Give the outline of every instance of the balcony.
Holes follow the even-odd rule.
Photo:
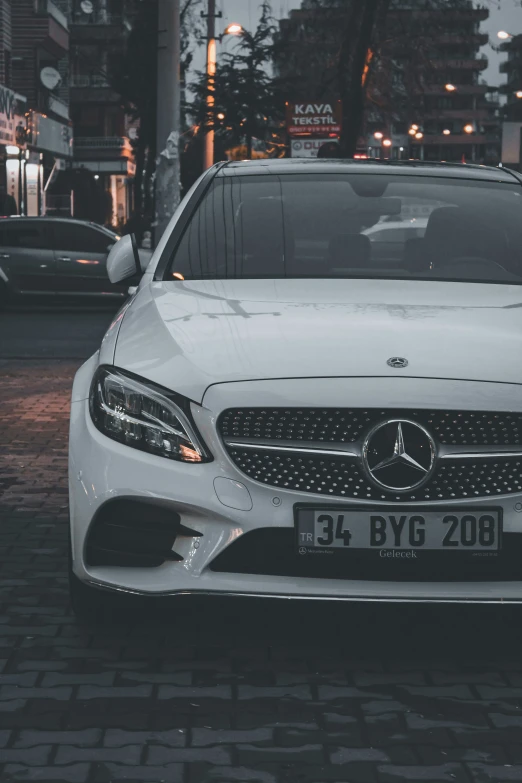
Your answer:
[[[86,14],[82,12],[74,12],[72,16],[72,24],[85,26],[106,25],[122,25],[124,18],[122,15],[111,14],[106,11],[96,9],[90,14]]]
[[[69,32],[67,18],[59,8],[50,0],[36,0],[35,7],[36,19],[31,23],[30,32],[31,37],[36,40],[50,53],[57,58],[65,57],[69,49]],[[18,9],[15,5],[13,9],[13,22],[22,21],[22,8]]]
[[[74,74],[69,77],[69,84],[71,88],[109,88],[110,84],[107,77],[102,74]]]
[[[91,172],[106,175],[112,175],[135,176],[135,166],[133,152],[130,140],[126,137],[103,137],[75,137],[74,142],[74,150],[73,169],[86,169]]]
[[[453,22],[460,26],[465,25],[470,25],[472,29],[478,22],[487,20],[490,12],[488,8],[484,6],[473,8],[456,8],[443,10],[444,20],[447,25]],[[414,13],[415,18],[432,20],[439,17],[440,11],[436,9],[414,7],[413,9],[404,4],[404,7],[395,10],[393,14],[405,16]]]
[[[94,103],[103,104],[121,104],[121,99],[117,92],[113,89],[106,75],[102,72],[82,74],[74,73],[69,76],[70,96],[70,104],[77,104]]]
[[[521,68],[522,62],[522,50],[517,50],[516,55],[505,61],[500,64],[499,69],[501,73],[510,74],[514,71]]]
[[[133,150],[130,140],[126,137],[101,137],[78,137],[74,138],[74,157],[78,160],[100,160],[129,159],[133,158]]]
[[[438,45],[453,46],[460,46],[458,47],[474,45],[478,47],[487,45],[489,41],[489,37],[488,33],[475,33],[465,36],[457,32],[455,33],[445,33],[438,35],[435,34],[434,39]]]
[[[477,109],[483,109],[487,111],[489,116],[492,111],[497,111],[500,107],[500,101],[497,99],[488,100],[477,102]]]
[[[511,56],[512,52],[516,52],[522,48],[522,35],[518,34],[513,36],[504,42],[500,44],[500,51],[507,52]]]
[[[73,31],[74,38],[76,43],[82,43],[113,40],[121,46],[123,38],[131,27],[126,16],[112,14],[95,10],[92,14],[74,13],[71,24]]]
[[[58,8],[52,0],[37,0],[36,5],[36,13],[40,15],[47,14],[66,30],[68,29],[68,23],[66,15]]]
[[[486,84],[459,85],[457,81],[456,85],[459,95],[485,95],[491,91],[491,87]],[[445,88],[444,84],[440,83],[436,84],[428,84],[422,89],[415,90],[415,93],[427,95],[448,96],[448,92]]]
[[[434,109],[423,114],[424,118],[433,120],[442,119],[448,120],[451,119],[462,120],[464,123],[473,120],[479,120],[488,119],[490,116],[490,111],[484,107],[473,109],[467,108],[451,110],[445,109]],[[495,109],[494,105],[491,109]]]
[[[421,143],[424,145],[443,145],[447,146],[452,145],[476,145],[490,143],[498,143],[499,137],[493,133],[478,133],[476,134],[453,134],[448,136],[442,135],[425,135]]]
[[[513,96],[516,92],[522,88],[522,78],[518,75],[512,78],[508,83],[500,86],[499,91],[502,95]]]
[[[432,66],[437,69],[450,69],[454,71],[463,70],[485,70],[488,66],[488,57],[483,56],[472,59],[448,59],[432,60]]]

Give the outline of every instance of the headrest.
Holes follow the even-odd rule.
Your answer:
[[[501,263],[508,249],[506,238],[503,231],[497,227],[484,222],[485,215],[460,207],[441,207],[433,211],[429,218],[424,239],[426,250],[434,264],[440,265],[452,258],[469,257],[482,257]]]

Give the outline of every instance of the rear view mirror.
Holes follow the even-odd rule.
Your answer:
[[[107,259],[107,273],[111,283],[116,283],[121,282],[136,275],[142,276],[142,271],[138,249],[135,236],[131,234],[123,237],[114,244]]]

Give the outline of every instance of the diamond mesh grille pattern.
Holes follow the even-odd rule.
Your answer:
[[[412,502],[470,498],[522,492],[522,459],[512,458],[482,460],[450,461],[440,464],[434,476],[426,486],[407,493],[385,492],[371,485],[355,460],[351,460],[292,454],[281,454],[235,448],[229,448],[230,455],[241,470],[253,479],[270,485],[287,489],[333,496],[377,500],[396,500]]]
[[[405,418],[417,421],[431,431],[439,442],[446,445],[483,445],[487,446],[504,445],[514,446],[522,445],[522,413],[485,412],[376,409],[268,408],[227,410],[221,415],[219,425],[223,438],[244,438],[253,439],[317,441],[327,443],[348,443],[356,441],[374,424],[386,418]]]

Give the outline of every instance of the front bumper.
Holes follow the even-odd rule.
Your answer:
[[[217,388],[216,393],[207,397],[209,407],[193,405],[193,415],[199,430],[215,458],[213,462],[199,465],[179,463],[132,449],[106,438],[92,424],[86,399],[74,400],[71,411],[70,464],[70,497],[71,535],[74,573],[83,581],[102,588],[146,595],[166,595],[188,593],[251,595],[272,597],[356,600],[467,602],[522,601],[522,562],[521,581],[443,582],[386,581],[276,576],[211,571],[210,566],[217,556],[243,534],[261,528],[293,528],[295,503],[326,503],[323,496],[266,486],[252,480],[238,470],[226,453],[216,433],[216,416],[227,404],[219,397],[225,393]],[[166,562],[154,568],[87,565],[85,554],[88,531],[102,505],[119,498],[135,499],[166,507],[180,515],[183,525],[202,535],[176,539],[175,551],[184,559],[178,562]],[[504,532],[522,534],[522,493],[494,497],[494,505],[502,508]],[[492,497],[454,501],[454,505],[479,511],[492,505]],[[224,480],[240,483],[244,488],[228,494]],[[346,500],[328,497],[328,505],[346,506]],[[249,384],[237,384],[239,399]],[[502,404],[508,406],[514,404],[507,399]],[[350,381],[352,395],[355,384]]]

